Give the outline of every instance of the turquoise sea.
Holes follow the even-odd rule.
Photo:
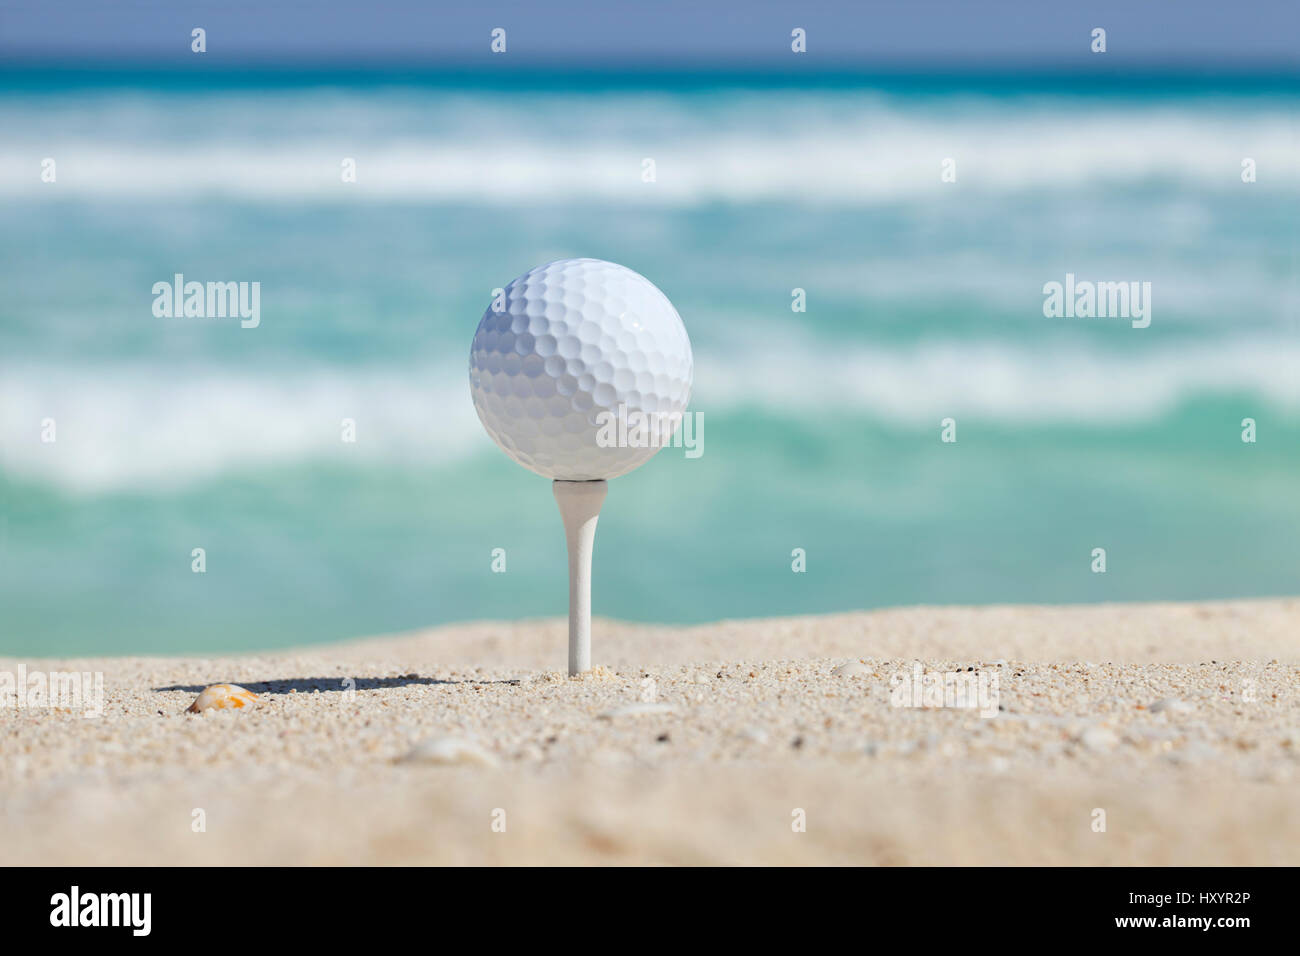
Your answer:
[[[674,301],[693,339],[696,363],[692,410],[704,416],[702,457],[671,448],[611,486],[596,542],[594,613],[642,621],[689,622],[902,605],[1207,599],[1300,594],[1300,82],[1284,78],[1088,80],[1047,76],[838,76],[831,79],[595,73],[500,77],[312,72],[241,75],[4,71],[0,86],[0,654],[219,652],[326,641],[472,619],[563,615],[567,599],[563,533],[548,483],[509,461],[483,432],[470,405],[468,344],[494,289],[536,264],[571,255],[611,259],[645,274]],[[1043,286],[1070,273],[1083,280],[1151,282],[1151,326],[1138,330],[1126,319],[1044,318]],[[260,282],[261,323],[154,316],[152,287],[179,272],[188,280]],[[507,573],[492,573],[492,549],[506,549]],[[792,573],[792,549],[806,549],[807,572]],[[1091,572],[1096,547],[1106,548],[1107,573]],[[342,419],[356,421],[356,443],[341,441]],[[956,421],[956,443],[939,440],[945,418]],[[206,572],[192,572],[193,548],[206,550]],[[805,290],[806,312],[791,311],[793,289]],[[1242,442],[1244,418],[1255,420],[1256,442]],[[356,182],[342,182],[343,160],[355,160]]]

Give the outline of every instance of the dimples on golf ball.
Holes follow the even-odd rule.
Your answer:
[[[544,477],[567,480],[594,480],[618,477],[645,462],[665,443],[672,426],[664,427],[664,440],[648,447],[602,447],[596,437],[611,415],[617,426],[620,404],[629,417],[633,412],[671,414],[684,412],[692,386],[693,360],[689,339],[679,315],[663,293],[644,277],[622,266],[595,259],[564,259],[540,266],[515,279],[483,315],[472,344],[469,364],[471,391],[477,413],[489,434],[512,459]],[[606,426],[605,436],[618,433]]]

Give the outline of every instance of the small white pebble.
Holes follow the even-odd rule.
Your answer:
[[[441,736],[427,739],[418,743],[402,758],[401,762],[441,766],[463,764],[485,767],[497,767],[497,760],[493,755],[468,738],[453,736]]]
[[[1115,733],[1107,728],[1097,727],[1091,727],[1078,736],[1078,740],[1087,749],[1098,752],[1103,752],[1111,750],[1118,744],[1119,740]]]
[[[1167,759],[1174,764],[1185,765],[1200,763],[1217,759],[1219,755],[1214,748],[1200,742],[1194,742],[1165,754]]]
[[[1149,707],[1150,713],[1159,713],[1164,711],[1168,711],[1181,714],[1190,713],[1195,710],[1195,706],[1188,702],[1173,698],[1165,698],[1152,703]]]
[[[599,714],[598,719],[610,720],[618,717],[631,716],[639,716],[674,713],[674,708],[667,704],[657,703],[640,702],[613,709]]]
[[[836,667],[831,671],[831,675],[837,677],[853,677],[862,676],[870,672],[864,665],[857,661],[851,661]]]

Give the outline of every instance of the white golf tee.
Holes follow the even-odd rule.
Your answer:
[[[590,639],[591,571],[594,536],[600,509],[607,492],[606,480],[582,481],[554,480],[553,489],[565,528],[568,557],[569,581],[569,675],[573,676],[589,670],[591,666]]]

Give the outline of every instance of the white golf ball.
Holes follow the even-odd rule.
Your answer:
[[[678,313],[660,289],[636,272],[604,260],[564,259],[538,267],[513,280],[485,311],[473,340],[469,365],[471,392],[479,418],[496,443],[517,462],[544,477],[567,480],[600,480],[623,475],[646,461],[670,439],[689,401],[694,363],[688,335]]]

